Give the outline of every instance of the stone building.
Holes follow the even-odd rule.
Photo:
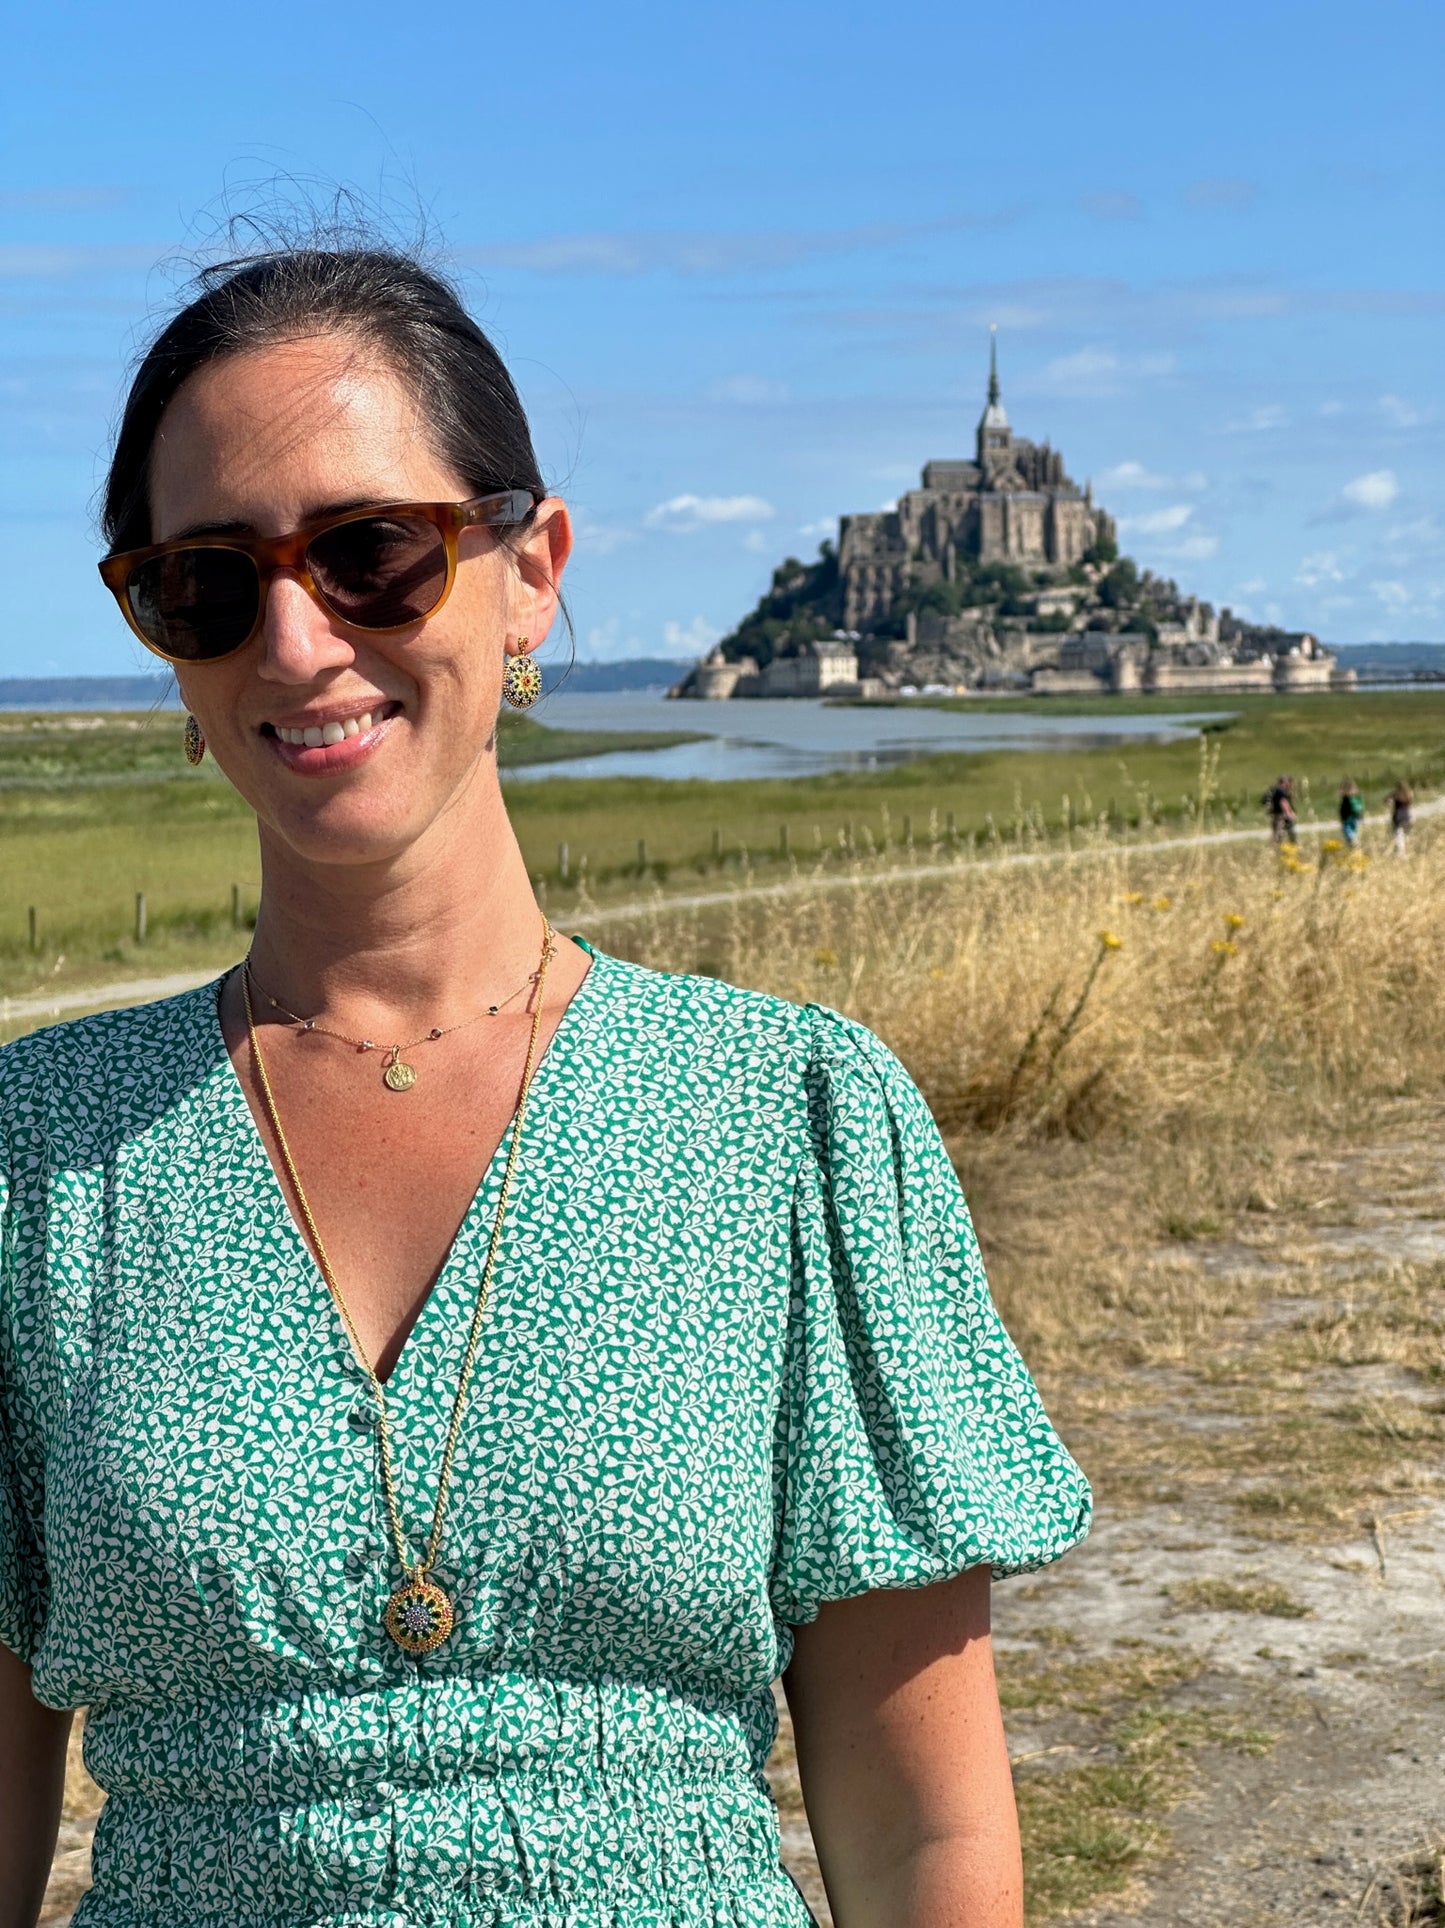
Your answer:
[[[777,657],[760,670],[754,658],[745,656],[729,662],[716,647],[669,694],[707,700],[722,700],[738,697],[808,697],[882,694],[882,686],[871,679],[860,679],[855,643],[843,636],[807,643],[798,652]]]
[[[933,460],[924,466],[920,488],[904,493],[894,509],[840,519],[839,560],[844,596],[843,628],[865,631],[889,617],[895,599],[909,581],[953,579],[959,557],[1063,574],[1102,538],[1114,538],[1114,522],[1066,474],[1062,456],[1050,446],[1015,437],[1001,399],[995,341],[991,341],[988,400],[977,427],[974,460]]]

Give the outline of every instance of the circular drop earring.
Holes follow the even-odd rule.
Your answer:
[[[206,742],[197,718],[188,712],[184,733],[184,754],[189,765],[195,767],[201,765],[206,752]]]
[[[509,658],[502,681],[502,693],[505,700],[512,708],[519,710],[530,708],[541,694],[542,682],[540,670],[528,653],[529,643],[525,636],[518,639],[519,650],[517,655]]]

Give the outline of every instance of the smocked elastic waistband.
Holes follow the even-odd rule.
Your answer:
[[[287,1698],[240,1696],[156,1705],[114,1702],[91,1711],[84,1750],[91,1774],[108,1793],[160,1800],[304,1802],[377,1787],[440,1787],[471,1778],[529,1776],[608,1782],[642,1777],[648,1780],[756,1779],[773,1736],[772,1697],[706,1702],[657,1685],[618,1681],[559,1681],[508,1672],[471,1679],[418,1675],[399,1683],[361,1684]]]

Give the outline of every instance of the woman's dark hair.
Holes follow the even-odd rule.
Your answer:
[[[131,384],[104,490],[101,526],[110,552],[144,546],[152,540],[149,493],[149,459],[164,411],[187,377],[216,359],[326,332],[340,332],[377,347],[411,386],[430,426],[437,453],[458,472],[472,495],[520,487],[545,494],[529,426],[515,387],[497,351],[444,279],[399,251],[377,246],[303,247],[278,250],[209,268],[200,275],[200,293],[171,320],[144,355]]]

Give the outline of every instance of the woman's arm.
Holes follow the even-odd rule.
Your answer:
[[[64,1788],[67,1742],[73,1715],[43,1707],[32,1695],[30,1668],[0,1644],[0,1928],[33,1928],[38,1918],[54,1854]]]
[[[1012,1781],[994,1677],[989,1632],[989,1571],[981,1568],[923,1589],[881,1592],[823,1606],[815,1623],[797,1629],[794,1657],[784,1682],[793,1719],[802,1791],[836,1928],[1018,1928],[1022,1921],[1022,1874]]]

